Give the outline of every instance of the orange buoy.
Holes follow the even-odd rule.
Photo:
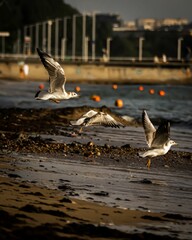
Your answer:
[[[124,107],[123,106],[123,100],[119,99],[118,98],[115,102],[115,106],[116,106],[120,108]]]
[[[149,89],[149,93],[152,94],[156,93],[155,92],[155,90],[153,89]]]
[[[138,90],[139,88],[139,91],[143,91],[144,89],[144,87],[143,86],[139,86]]]
[[[81,90],[82,89],[78,86],[76,86],[75,89],[76,92],[80,92]]]
[[[118,87],[117,84],[113,84],[112,87],[114,90],[117,90]]]
[[[92,95],[91,98],[91,100],[98,102],[101,101],[101,97],[98,95]]]
[[[39,87],[39,89],[42,89],[40,90],[44,89],[44,84],[40,84]]]
[[[161,96],[165,96],[165,94],[166,94],[164,90],[159,90],[158,94]]]

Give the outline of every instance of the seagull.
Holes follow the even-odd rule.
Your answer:
[[[129,124],[128,123],[128,122],[122,118],[118,116],[114,117],[112,116],[108,113],[98,110],[99,111],[91,110],[81,116],[78,120],[74,121],[70,121],[70,124],[74,126],[81,126],[81,128],[79,132],[81,132],[83,127],[92,126],[97,126],[99,125],[107,127],[117,128],[124,127]]]
[[[146,141],[150,150],[147,151],[143,153],[139,153],[139,156],[143,158],[147,157],[152,158],[158,156],[165,155],[170,149],[172,145],[177,145],[177,143],[172,140],[170,140],[170,123],[168,122],[164,123],[166,122],[161,123],[157,129],[157,131],[154,126],[150,120],[146,111],[144,110],[143,109],[142,117],[142,121],[146,139]],[[151,161],[151,159],[148,159],[147,164],[148,169],[150,169]]]
[[[37,47],[37,51],[42,62],[49,75],[49,90],[47,91],[38,91],[35,96],[36,101],[37,100],[49,100],[58,103],[62,100],[73,98],[75,98],[79,96],[77,93],[73,92],[66,92],[65,88],[66,78],[64,70],[60,65],[60,64],[53,59],[50,55],[43,51],[38,48]]]

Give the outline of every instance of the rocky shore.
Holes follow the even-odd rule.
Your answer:
[[[192,224],[192,217],[178,214],[159,213],[117,208],[88,201],[81,200],[68,195],[66,189],[50,189],[44,186],[40,186],[38,181],[34,183],[26,180],[16,174],[16,170],[23,167],[14,165],[16,159],[12,156],[15,154],[25,156],[25,154],[33,154],[57,158],[61,157],[70,160],[77,159],[85,165],[87,161],[102,166],[110,166],[142,168],[145,167],[145,160],[139,158],[138,153],[141,149],[132,147],[131,143],[127,143],[120,146],[115,146],[108,142],[100,141],[100,144],[96,143],[97,131],[92,139],[85,132],[79,133],[78,129],[74,129],[69,125],[69,121],[76,119],[89,109],[89,107],[76,108],[58,109],[53,110],[49,109],[1,109],[0,116],[0,190],[1,194],[0,203],[0,212],[1,216],[0,233],[1,239],[116,239],[183,239],[179,233],[171,229],[164,231],[158,227],[163,224],[183,226]],[[188,152],[171,151],[165,156],[161,156],[152,162],[152,168],[162,171],[166,168],[174,169],[175,172],[180,171],[192,171],[192,154]],[[135,129],[140,123],[133,121],[129,124]],[[146,226],[145,230],[138,230],[141,225]],[[190,231],[184,235],[189,239],[190,235]],[[54,140],[59,135],[61,140]],[[150,183],[145,180],[142,184]],[[105,111],[110,111],[107,107]]]

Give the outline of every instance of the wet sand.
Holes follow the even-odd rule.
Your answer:
[[[150,213],[133,210],[126,210],[118,208],[114,208],[101,205],[68,197],[58,191],[36,186],[33,184],[17,180],[13,180],[13,175],[11,179],[6,177],[1,177],[1,197],[0,204],[1,222],[0,231],[1,239],[60,239],[147,239],[177,239],[177,237],[169,237],[164,234],[164,225],[171,227],[171,223],[180,225],[189,222],[191,223],[192,219],[179,215],[159,213]],[[122,225],[124,228],[129,229],[131,233],[121,230],[115,229]],[[140,225],[146,230],[143,232],[138,230]],[[179,235],[176,231],[172,230],[172,235]],[[158,234],[161,228],[161,235]],[[156,233],[149,233],[149,231],[154,232]]]
[[[107,129],[101,137],[102,128],[87,128],[79,135],[78,130],[68,126],[69,121],[78,118],[88,107],[74,109],[41,110],[27,109],[2,109],[0,116],[0,148],[1,152],[0,171],[0,189],[1,193],[0,204],[1,220],[0,233],[1,239],[35,239],[121,239],[190,239],[192,220],[191,215],[192,211],[190,202],[192,198],[191,186],[192,182],[191,174],[192,168],[192,153],[184,151],[171,151],[165,156],[159,157],[152,161],[151,171],[146,170],[145,160],[138,157],[137,153],[145,147],[144,143],[137,144],[137,142],[118,139],[114,139],[113,133],[118,130]],[[140,123],[130,122],[129,131],[140,131]],[[123,132],[127,128],[119,130],[123,139]],[[164,203],[158,202],[160,198],[164,199]]]

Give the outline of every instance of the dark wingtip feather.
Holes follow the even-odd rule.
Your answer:
[[[42,63],[46,69],[46,59],[48,58],[52,58],[50,55],[43,51],[38,48],[37,47],[37,51]]]
[[[45,58],[45,57],[52,58],[50,55],[42,50],[41,50],[38,48],[35,49],[37,50],[39,57],[40,55],[41,60]]]
[[[168,138],[170,134],[170,123],[168,121],[164,120],[162,120],[158,128],[157,133],[157,134],[161,133],[159,134],[166,134]]]
[[[143,119],[146,114],[146,110],[144,109],[143,109],[142,113],[142,117]]]
[[[36,48],[38,55],[41,57],[46,53],[44,52],[38,48]]]
[[[44,51],[38,48],[36,48],[37,51],[40,56],[42,54],[45,53]]]
[[[144,109],[143,108],[142,117],[142,122],[144,129],[145,127],[145,121],[147,114],[146,110]]]
[[[35,96],[36,99],[41,91],[38,91]]]

